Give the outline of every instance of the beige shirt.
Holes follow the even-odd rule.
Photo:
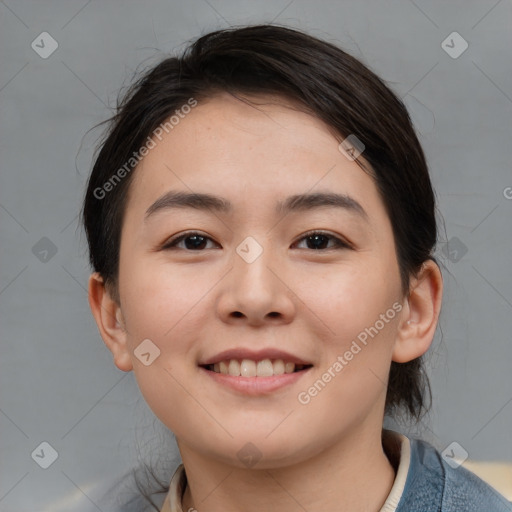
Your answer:
[[[379,512],[395,512],[402,495],[408,473],[410,461],[410,443],[408,438],[401,434],[390,431],[385,431],[388,435],[393,437],[399,445],[400,448],[398,468],[393,486],[383,506]],[[189,512],[183,510],[181,504],[187,481],[183,463],[176,470],[171,480],[169,490],[160,512]]]

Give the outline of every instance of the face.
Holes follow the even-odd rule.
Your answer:
[[[381,426],[388,372],[401,315],[401,286],[391,224],[372,178],[338,149],[339,143],[320,120],[266,98],[256,98],[258,109],[225,94],[197,106],[145,156],[133,175],[122,231],[119,274],[120,320],[126,332],[125,345],[142,394],[158,418],[174,433],[181,447],[243,468],[243,453],[251,442],[262,458],[259,467],[276,467],[306,460],[347,436]],[[265,377],[265,372],[281,373],[283,365],[257,364],[261,376],[249,377],[217,374],[226,359],[232,372],[238,365],[228,360],[244,360],[241,371],[251,375],[257,361],[283,359],[285,374]],[[184,201],[189,193],[213,195],[221,200],[202,203]],[[145,364],[135,355],[142,341],[148,355]],[[305,369],[289,374],[291,361],[306,363]],[[205,363],[219,363],[207,369]]]

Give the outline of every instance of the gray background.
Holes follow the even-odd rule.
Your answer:
[[[0,362],[0,511],[113,511],[135,491],[128,472],[158,450],[168,459],[163,478],[169,478],[180,459],[172,437],[147,407],[132,375],[118,371],[100,337],[88,309],[86,288],[88,272],[84,238],[78,226],[77,215],[99,130],[85,132],[109,115],[120,87],[127,84],[139,63],[149,65],[195,36],[229,25],[272,21],[300,28],[343,47],[372,68],[406,101],[426,152],[445,225],[437,253],[444,269],[445,293],[439,332],[428,359],[435,403],[429,418],[413,430],[441,450],[456,440],[473,458],[512,461],[512,346],[510,338],[512,310],[511,241],[512,81],[510,60],[512,7],[510,0],[454,1],[255,1],[214,0],[125,2],[6,0],[0,3],[2,61],[0,82],[1,154],[0,220],[2,229],[0,289],[2,356]],[[56,51],[44,60],[30,45],[45,30],[59,43]],[[42,469],[31,455],[46,440],[59,454],[49,469]],[[454,30],[470,45],[458,58],[452,58],[441,45]],[[453,52],[461,48],[461,41],[449,42]]]

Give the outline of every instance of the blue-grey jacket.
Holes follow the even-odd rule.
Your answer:
[[[410,465],[402,497],[395,512],[512,512],[512,504],[496,491],[475,475],[461,466],[455,469],[445,462],[437,450],[427,442],[411,438],[411,452]]]

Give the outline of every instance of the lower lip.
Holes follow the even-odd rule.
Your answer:
[[[206,369],[202,367],[198,367],[217,383],[224,385],[230,388],[247,395],[260,395],[269,393],[290,385],[296,382],[311,370],[312,367],[296,372],[287,374],[277,375],[266,377],[237,377],[226,374],[217,373]]]

